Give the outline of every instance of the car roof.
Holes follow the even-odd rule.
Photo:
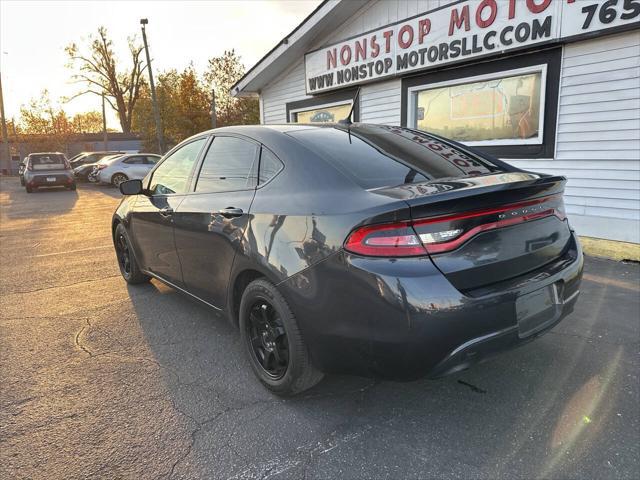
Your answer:
[[[287,138],[291,138],[287,133],[301,130],[320,129],[339,129],[344,131],[348,126],[344,124],[326,122],[328,123],[298,124],[279,124],[257,125],[243,125],[222,127],[201,132],[185,140],[195,139],[204,136],[220,134],[232,134],[243,135],[264,143],[278,139]],[[349,127],[355,132],[359,128],[365,127],[370,128],[385,128],[385,126],[376,124],[357,123],[353,122]]]
[[[60,152],[33,152],[29,154],[28,155],[28,156],[35,155],[64,155],[64,153]]]

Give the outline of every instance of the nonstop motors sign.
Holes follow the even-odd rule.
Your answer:
[[[638,24],[640,17],[640,0],[464,0],[448,5],[305,54],[305,77],[307,94],[313,94],[392,76],[526,47],[537,44],[546,43],[612,28]]]

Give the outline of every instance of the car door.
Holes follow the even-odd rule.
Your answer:
[[[179,146],[167,155],[152,173],[146,186],[147,194],[138,196],[130,220],[132,239],[138,259],[144,269],[178,286],[182,286],[182,274],[179,260],[176,253],[174,237],[174,213],[185,197],[190,184],[192,173],[208,137],[204,136]]]
[[[183,271],[184,283],[188,291],[214,306],[223,309],[225,305],[230,272],[236,252],[240,248],[244,232],[249,222],[249,213],[255,191],[260,144],[243,137],[217,135],[212,141],[202,159],[198,174],[194,181],[193,192],[185,197],[174,214],[176,247]]]
[[[117,169],[122,171],[129,179],[141,179],[145,176],[149,169],[146,164],[146,156],[134,155],[125,158],[120,161],[120,165],[118,165]]]

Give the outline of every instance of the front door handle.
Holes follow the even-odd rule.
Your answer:
[[[243,215],[244,213],[242,209],[240,208],[232,207],[228,207],[226,208],[218,211],[217,214],[221,215],[226,218],[230,218],[239,217]]]
[[[160,215],[164,217],[170,217],[173,213],[173,209],[169,207],[166,207],[159,210]]]

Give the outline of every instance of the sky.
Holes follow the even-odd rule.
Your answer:
[[[227,0],[191,1],[160,0],[132,1],[121,0],[103,1],[52,1],[0,0],[0,65],[6,117],[18,119],[21,105],[27,105],[32,98],[40,98],[42,90],[47,89],[54,104],[62,97],[70,97],[82,90],[82,86],[71,82],[72,69],[67,68],[67,58],[64,48],[72,42],[80,43],[101,26],[106,26],[117,56],[128,66],[127,38],[135,35],[141,41],[139,19],[148,17],[147,34],[154,73],[172,68],[181,69],[193,62],[197,72],[203,72],[209,58],[220,55],[226,50],[235,49],[248,70],[319,5],[320,0]],[[101,99],[93,95],[85,95],[60,105],[69,114],[101,109]],[[120,129],[115,113],[107,111],[108,128]]]

